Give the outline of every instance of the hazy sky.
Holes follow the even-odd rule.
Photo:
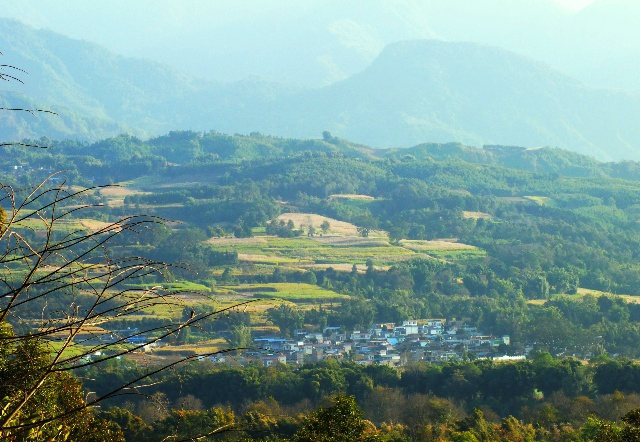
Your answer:
[[[575,15],[596,0],[254,0],[105,0],[101,1],[73,0],[0,0],[0,16],[15,18],[37,28],[47,28],[65,35],[94,42],[120,54],[151,59],[176,66],[192,75],[223,81],[239,80],[255,74],[267,79],[311,85],[327,84],[344,78],[365,68],[386,45],[394,41],[421,38],[474,41],[500,46],[541,60],[583,80],[608,81],[609,72],[591,73],[592,58],[603,64],[611,63],[606,57],[624,59],[629,51],[636,52],[637,22],[618,27],[615,23],[624,13],[602,23],[602,28],[611,30],[604,40],[590,28],[571,27],[562,21]],[[598,4],[624,4],[628,8],[640,3],[636,0],[598,0]],[[587,40],[599,53],[588,48],[581,51],[582,39]]]
[[[578,10],[594,2],[594,0],[553,0],[557,3],[561,5],[571,9]]]

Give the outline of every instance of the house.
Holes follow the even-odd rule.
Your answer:
[[[287,360],[286,355],[281,353],[282,354],[270,354],[264,355],[260,358],[264,366],[271,366],[275,365],[279,363],[282,364],[286,364]]]
[[[417,320],[404,320],[401,327],[404,328],[404,333],[405,335],[418,334],[418,325]]]
[[[351,341],[367,341],[371,339],[371,333],[366,332],[362,332],[358,330],[354,330],[349,337]]]
[[[143,344],[147,342],[147,338],[143,336],[137,335],[133,336],[127,337],[125,341],[128,343],[136,345],[139,344]]]
[[[335,333],[339,333],[341,328],[342,327],[336,326],[328,326],[323,329],[322,334],[325,336],[329,336]]]
[[[287,341],[285,338],[277,337],[263,337],[254,339],[254,343],[259,347],[265,350],[274,351],[279,351],[283,349]]]
[[[300,365],[304,364],[304,353],[301,351],[285,351],[284,353],[286,357],[286,364],[296,365]]]
[[[400,355],[396,354],[386,354],[382,355],[377,355],[374,359],[374,363],[381,365],[386,365],[392,367],[396,367],[401,365],[401,360]]]
[[[297,351],[304,347],[304,341],[288,341],[284,343],[283,350],[285,351]]]
[[[428,327],[440,327],[440,328],[444,327],[444,325],[446,321],[445,319],[427,319],[425,323]]]

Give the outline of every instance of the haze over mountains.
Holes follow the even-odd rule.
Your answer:
[[[342,80],[365,69],[388,43],[414,39],[438,39],[448,41],[467,41],[497,46],[542,61],[591,86],[607,88],[640,90],[640,55],[636,48],[640,35],[640,3],[634,0],[370,0],[364,5],[360,1],[282,0],[266,2],[259,0],[182,0],[178,2],[167,0],[110,0],[106,2],[87,2],[83,0],[0,0],[0,15],[15,18],[37,28],[43,28],[99,44],[118,54],[146,58],[179,67],[191,75],[215,81],[234,81],[254,75],[271,80],[318,87]]]
[[[1,114],[0,136],[4,140],[43,136],[100,138],[126,130],[141,135],[159,134],[176,129],[211,130],[246,133],[258,131],[289,137],[317,137],[326,129],[338,136],[377,147],[409,146],[425,142],[460,142],[473,145],[500,144],[561,147],[605,159],[640,159],[640,128],[635,124],[640,116],[640,93],[600,90],[585,85],[537,61],[491,46],[433,40],[417,40],[391,44],[364,70],[342,81],[321,88],[307,89],[253,78],[230,83],[196,79],[172,67],[140,59],[127,58],[114,54],[95,44],[71,39],[49,31],[36,30],[18,22],[2,19],[0,23],[0,40],[5,62],[27,69],[26,85],[13,84],[0,98],[6,105],[47,107],[58,112],[61,117]]]

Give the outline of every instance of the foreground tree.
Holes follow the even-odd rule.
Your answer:
[[[21,340],[15,345],[10,344],[8,338],[15,337],[9,325],[3,322],[0,326],[0,383],[3,389],[3,396],[0,400],[0,417],[6,422],[0,432],[0,439],[8,441],[35,440],[106,441],[124,441],[124,437],[119,427],[111,422],[95,417],[91,410],[84,407],[85,401],[81,383],[68,373],[55,373],[49,376],[43,376],[46,372],[50,361],[48,348],[38,340]],[[61,418],[45,424],[30,426],[44,417],[57,415]],[[26,395],[31,395],[31,400],[27,401],[17,412],[12,413],[12,406],[22,402]],[[74,408],[80,410],[68,416],[67,411]],[[39,383],[39,387],[33,391],[34,383]],[[7,413],[11,413],[11,418],[7,420]]]
[[[340,442],[371,441],[375,440],[375,427],[367,421],[363,420],[362,412],[352,396],[338,396],[333,400],[333,404],[328,407],[321,407],[306,417],[301,429],[294,435],[293,442]]]
[[[95,196],[102,186],[74,191],[59,177],[53,176],[31,187],[17,188],[0,182],[0,204],[9,209],[0,209],[0,356],[0,439],[5,440],[122,440],[122,432],[94,416],[93,409],[105,400],[123,394],[141,394],[143,385],[150,376],[184,362],[214,353],[193,355],[165,365],[145,368],[104,394],[85,397],[79,381],[73,375],[74,371],[108,362],[144,349],[216,315],[233,310],[237,306],[192,315],[183,321],[170,321],[150,328],[117,333],[109,324],[160,307],[175,311],[176,318],[184,306],[179,292],[169,292],[160,285],[147,289],[138,282],[163,279],[170,267],[164,263],[135,256],[115,256],[110,247],[121,235],[138,234],[162,224],[162,219],[145,216],[131,216],[89,229],[74,219],[79,212],[99,205]],[[20,69],[4,65],[0,69],[0,79],[21,81],[12,74]],[[36,109],[0,108],[5,111],[52,112]],[[36,146],[28,143],[0,143],[4,145]]]

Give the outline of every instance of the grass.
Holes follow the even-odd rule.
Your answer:
[[[428,252],[429,255],[439,258],[451,261],[459,261],[473,259],[483,258],[486,256],[486,252],[480,249],[470,250],[433,250]]]
[[[73,357],[85,354],[90,353],[94,347],[73,343],[65,349],[62,354],[62,359],[66,358]],[[61,350],[64,343],[59,341],[48,341],[47,344],[51,354],[57,354]],[[118,345],[111,345],[109,350],[113,351],[114,350],[119,351],[124,350],[130,348],[130,345],[126,344],[122,344]]]
[[[463,211],[463,217],[466,219],[492,219],[491,215],[487,213],[475,211]]]
[[[87,230],[79,220],[73,220],[59,219],[54,222],[54,231],[68,234],[73,232]],[[12,228],[21,229],[22,228],[36,231],[45,230],[47,229],[47,225],[51,220],[42,220],[34,217],[32,218],[28,218],[23,220],[18,223],[13,224]]]
[[[311,264],[315,263],[354,264],[361,264],[371,259],[381,264],[418,256],[416,252],[403,247],[387,245],[371,245],[366,242],[359,244],[355,242],[346,246],[334,245],[319,242],[309,237],[288,238],[268,237],[260,237],[250,242],[239,241],[234,243],[227,240],[221,241],[211,241],[207,243],[216,250],[237,251],[241,260],[264,264]]]
[[[627,303],[640,304],[640,295],[617,294],[613,294],[602,291],[590,289],[583,288],[579,288],[578,293],[574,294],[556,294],[552,295],[552,299],[562,298],[564,297],[572,299],[579,299],[583,297],[588,295],[596,297],[605,296],[622,299]],[[548,300],[544,299],[534,299],[532,300],[528,300],[527,303],[533,305],[542,305]]]
[[[376,199],[375,197],[367,195],[357,194],[333,194],[329,196],[329,200],[335,199],[356,200],[372,201]]]
[[[158,349],[164,352],[176,352],[180,353],[189,352],[196,354],[212,353],[228,347],[226,341],[222,338],[218,338],[216,339],[205,340],[193,344],[171,345],[164,345]]]
[[[80,355],[85,353],[90,350],[90,347],[77,344],[72,344],[63,351],[62,356],[64,358],[72,357]],[[61,349],[63,345],[63,342],[54,341],[50,341],[46,344],[49,348],[51,354],[57,354]]]
[[[551,198],[547,197],[539,196],[525,196],[523,197],[534,202],[542,206],[548,205],[552,201]]]
[[[211,290],[210,288],[202,284],[197,283],[184,280],[180,281],[162,284],[167,289],[173,291],[182,291],[205,292],[210,292]]]
[[[435,241],[411,240],[402,240],[401,245],[410,250],[418,252],[422,252],[436,258],[448,261],[465,262],[481,259],[486,256],[486,251],[473,246],[453,241],[433,240]]]
[[[596,297],[603,296],[610,296],[616,298],[620,298],[629,303],[640,304],[640,295],[622,294],[612,294],[607,292],[596,290],[583,288],[579,288],[577,294],[573,295],[564,295],[562,296],[577,297],[582,297],[586,295],[591,295]]]
[[[248,292],[252,293],[254,297],[261,298],[271,298],[285,300],[293,302],[301,302],[318,301],[322,302],[337,301],[350,298],[350,297],[316,285],[301,283],[268,283],[266,284],[245,284],[233,286],[224,286],[223,288],[238,293],[244,293]]]
[[[165,290],[173,292],[177,291],[186,292],[190,291],[193,292],[210,292],[211,288],[205,285],[189,281],[183,280],[178,281],[149,284],[147,283],[128,283],[126,287],[134,289],[147,290],[156,287],[161,286]]]
[[[298,264],[302,262],[302,260],[298,258],[292,258],[284,256],[279,256],[255,254],[237,254],[240,261],[262,264],[270,264],[274,265],[285,264]],[[305,262],[310,262],[312,261],[305,260]]]

